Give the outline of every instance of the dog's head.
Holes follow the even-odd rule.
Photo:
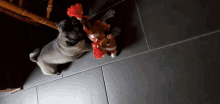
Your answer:
[[[56,25],[58,29],[58,30],[60,33],[58,37],[60,41],[61,44],[68,47],[69,46],[73,46],[75,45],[82,40],[83,40],[83,39],[86,35],[85,31],[83,30],[83,26],[80,22],[79,20],[78,20],[74,17],[68,17],[68,18],[64,20],[59,22],[60,23],[56,23]]]

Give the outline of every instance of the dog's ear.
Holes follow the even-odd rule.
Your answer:
[[[66,24],[66,20],[64,20],[62,21],[58,22],[60,23],[56,22],[55,23],[57,28],[60,33],[61,33],[63,29]]]
[[[58,22],[55,22],[57,29],[59,32],[62,32],[62,29],[60,27]]]

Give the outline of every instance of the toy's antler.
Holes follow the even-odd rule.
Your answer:
[[[81,19],[82,19],[82,17],[90,18],[88,16],[84,16],[83,13],[83,9],[81,4],[76,3],[76,5],[69,6],[71,7],[69,9],[68,7],[67,14],[69,16],[73,16],[77,18],[78,20],[78,18]]]
[[[82,5],[77,3],[75,4],[77,5],[73,5],[69,7],[71,8],[68,8],[67,13],[68,16],[73,16],[77,18],[77,17],[82,18],[83,10],[82,9]]]

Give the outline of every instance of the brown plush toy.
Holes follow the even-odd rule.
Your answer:
[[[114,28],[118,31],[115,33],[106,35],[105,32],[107,30],[109,30],[110,26],[110,24],[106,24],[105,21],[105,20],[114,16],[115,12],[114,10],[109,10],[102,19],[102,20],[95,21],[93,25],[92,25],[88,22],[85,24],[83,21],[83,19],[86,19],[86,21],[90,21],[90,17],[88,17],[83,15],[82,16],[83,12],[81,4],[76,3],[76,5],[72,5],[68,10],[67,12],[68,16],[73,16],[77,18],[79,20],[81,20],[81,22],[84,26],[84,29],[87,33],[88,38],[95,43],[92,43],[93,48],[93,52],[94,56],[96,59],[100,58],[100,59],[108,52],[110,52],[112,57],[114,58],[116,55],[116,42],[114,36],[115,35],[119,33],[121,31],[120,28]]]

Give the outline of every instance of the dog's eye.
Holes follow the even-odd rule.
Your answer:
[[[72,24],[75,25],[76,25],[76,22],[72,21]]]
[[[78,32],[78,28],[77,27],[73,29],[75,30],[73,31]]]

